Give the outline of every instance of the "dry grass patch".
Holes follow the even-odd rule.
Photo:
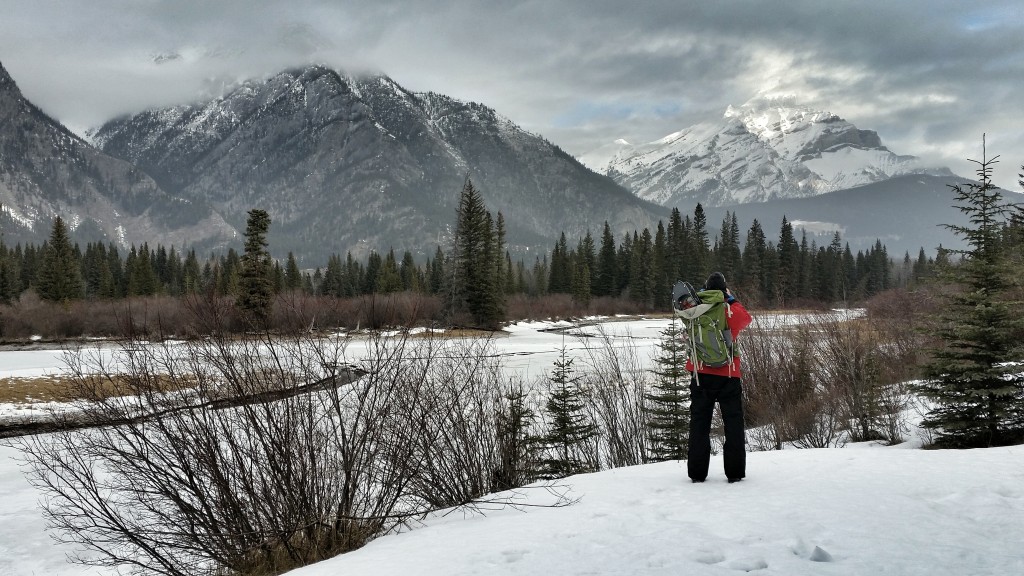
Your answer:
[[[73,400],[67,392],[68,386],[67,376],[41,376],[39,377],[14,377],[0,378],[0,403],[26,404],[41,402],[60,402]]]
[[[85,393],[79,393],[81,388],[75,385],[71,377],[66,375],[54,375],[50,376],[26,377],[12,377],[0,378],[0,403],[23,404],[30,404],[44,402],[66,402],[85,399]],[[102,384],[101,396],[112,396],[132,394],[136,389],[117,377]],[[160,377],[159,391],[179,390],[190,387],[189,383],[179,378]],[[92,390],[87,393],[90,399],[95,399],[96,391]]]

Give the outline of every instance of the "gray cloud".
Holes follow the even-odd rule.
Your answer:
[[[128,0],[77,2],[0,0],[0,59],[31,100],[74,129],[82,130],[116,115],[214,94],[232,82],[318,61],[349,71],[381,70],[412,90],[431,90],[486,104],[577,155],[618,138],[647,142],[714,115],[765,90],[796,95],[803,102],[830,110],[864,128],[877,130],[887,145],[898,153],[920,155],[969,176],[973,167],[964,159],[980,157],[982,132],[988,134],[989,153],[1002,155],[996,181],[1015,190],[1016,174],[1024,160],[1024,121],[1020,102],[1024,78],[1024,12],[1018,0],[997,0],[976,6],[959,0],[731,2],[556,0],[518,2],[453,0],[390,1],[248,0],[135,2]]]

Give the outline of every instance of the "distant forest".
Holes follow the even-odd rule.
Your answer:
[[[921,252],[913,259],[909,253],[893,259],[879,240],[872,249],[853,253],[837,232],[827,247],[809,242],[783,217],[776,241],[769,240],[761,224],[755,220],[742,240],[735,215],[727,213],[717,236],[710,237],[702,206],[698,204],[692,216],[673,210],[668,223],[615,238],[606,222],[598,240],[589,234],[570,243],[564,232],[549,253],[538,256],[532,261],[514,261],[504,247],[503,219],[499,212],[495,230],[498,259],[493,265],[493,289],[506,296],[518,294],[535,297],[551,294],[569,294],[576,305],[586,307],[593,298],[610,297],[629,301],[633,310],[668,310],[671,285],[684,279],[699,286],[711,271],[723,272],[737,296],[762,307],[780,308],[811,303],[857,302],[890,288],[906,286],[932,274],[936,261],[947,257],[941,249],[934,259]],[[159,295],[176,296],[191,294],[239,295],[242,256],[234,249],[200,258],[193,249],[184,254],[165,246],[144,244],[126,250],[112,243],[74,244],[64,220],[56,218],[49,239],[41,245],[0,245],[0,301],[9,305],[27,290],[34,290],[42,300],[61,302]],[[270,274],[274,293],[296,292],[341,298],[409,291],[443,296],[453,273],[453,248],[438,246],[433,257],[417,264],[409,251],[401,255],[372,252],[364,262],[334,254],[322,269],[300,270],[293,255],[273,263]]]

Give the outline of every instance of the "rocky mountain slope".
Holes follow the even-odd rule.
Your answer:
[[[510,247],[549,247],[561,230],[572,236],[599,232],[606,219],[617,232],[642,228],[664,216],[664,209],[639,199],[607,177],[596,175],[548,141],[526,132],[487,107],[431,93],[415,94],[385,76],[349,77],[322,65],[287,71],[264,80],[248,81],[215,100],[146,112],[108,122],[91,136],[106,153],[125,159],[153,176],[164,188],[186,200],[211,202],[235,227],[243,226],[247,209],[265,208],[273,219],[268,239],[275,256],[292,251],[310,265],[322,264],[328,254],[350,250],[359,257],[371,249],[396,249],[431,254],[450,232],[459,195],[466,177],[470,177],[492,211],[504,214]]]
[[[114,158],[92,147],[26,100],[6,70],[0,64],[0,205],[0,228],[5,243],[29,242],[40,243],[49,236],[54,217],[59,214],[67,221],[78,241],[104,240],[117,242],[126,247],[144,242],[209,247],[221,244],[235,235],[235,231],[205,202],[177,198],[166,194],[154,180],[128,162]]]
[[[861,129],[831,113],[800,106],[791,99],[758,97],[737,108],[729,107],[720,120],[698,124],[647,144],[633,145],[621,140],[584,155],[580,160],[596,171],[609,175],[644,199],[667,206],[690,206],[699,201],[706,206],[724,206],[790,198],[809,197],[877,182],[908,174],[952,175],[948,170],[925,167],[916,157],[897,155],[883,146],[876,132]]]

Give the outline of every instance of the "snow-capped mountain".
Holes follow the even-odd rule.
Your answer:
[[[598,234],[606,219],[617,232],[644,228],[662,216],[663,209],[642,201],[608,178],[593,173],[551,143],[523,130],[488,107],[432,93],[411,93],[384,75],[348,76],[323,66],[311,66],[244,83],[217,99],[147,112],[109,122],[93,134],[93,141],[109,154],[128,160],[152,175],[162,186],[186,199],[210,201],[233,225],[243,226],[248,209],[265,208],[273,219],[268,241],[275,256],[293,252],[322,263],[329,254],[352,250],[357,256],[369,249],[432,253],[454,221],[458,196],[468,175],[492,210],[503,212],[510,245],[548,247],[561,231],[580,236],[588,229]]]
[[[55,216],[61,214],[79,241],[111,241],[126,246],[143,242],[211,247],[234,236],[236,232],[206,203],[170,197],[148,176],[129,163],[112,157],[94,148],[26,100],[6,70],[0,64],[0,205],[0,225],[6,243],[28,242],[39,243],[48,237]]]
[[[952,175],[948,170],[925,167],[916,157],[898,155],[883,146],[876,132],[860,129],[834,114],[798,105],[792,98],[777,98],[760,96],[737,108],[730,106],[720,120],[698,124],[647,144],[633,145],[621,140],[584,155],[580,161],[600,173],[607,174],[642,198],[666,206],[687,206],[699,201],[708,206],[723,206],[789,198],[809,197],[880,181],[906,174]]]

